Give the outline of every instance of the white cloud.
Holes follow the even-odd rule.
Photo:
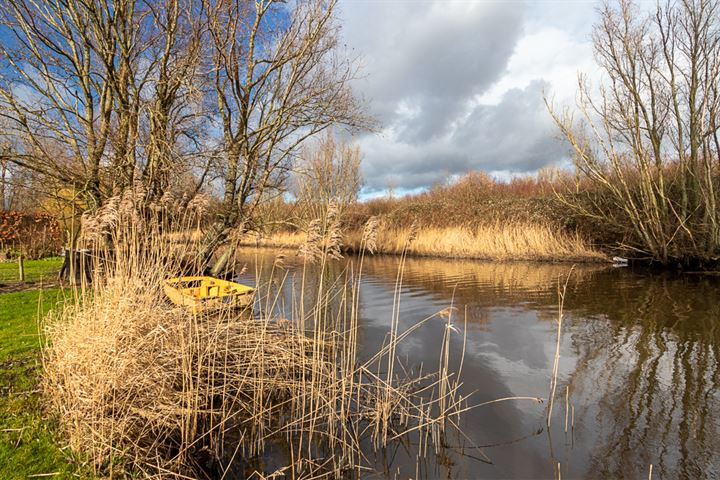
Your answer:
[[[489,89],[476,98],[479,104],[497,104],[504,93],[513,88],[524,88],[534,80],[541,79],[548,83],[547,95],[563,100],[574,98],[578,73],[583,72],[592,73],[597,69],[593,57],[592,45],[589,39],[585,40],[574,38],[567,32],[555,27],[542,27],[540,30],[528,33],[521,38],[509,62],[506,74]]]
[[[344,35],[349,46],[364,59],[364,77],[355,86],[369,102],[371,111],[383,124],[382,133],[364,136],[359,140],[364,153],[364,168],[368,190],[385,189],[389,183],[400,190],[418,188],[473,169],[512,173],[532,171],[545,165],[561,161],[567,149],[559,140],[543,102],[543,92],[565,102],[573,99],[578,71],[588,71],[594,68],[588,30],[595,12],[591,3],[541,2],[423,1],[388,1],[380,2],[348,0],[340,5]]]

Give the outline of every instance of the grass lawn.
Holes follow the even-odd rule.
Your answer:
[[[53,423],[42,416],[38,382],[41,371],[40,348],[37,317],[39,309],[45,312],[54,307],[63,296],[58,288],[43,291],[37,290],[0,294],[0,479],[53,478],[78,478],[79,467],[59,448]],[[59,268],[60,262],[56,260],[39,260],[33,267],[33,275]],[[4,275],[6,269],[3,264],[0,275]]]
[[[24,260],[25,274],[25,282],[37,282],[44,278],[49,281],[54,281],[62,265],[63,261],[63,257],[50,257],[45,259],[35,260]],[[19,282],[19,271],[17,261],[0,262],[0,283],[15,283]]]

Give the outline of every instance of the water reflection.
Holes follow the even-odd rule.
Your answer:
[[[719,478],[718,436],[720,432],[719,353],[720,283],[716,277],[660,274],[595,266],[573,268],[565,306],[567,313],[561,348],[558,390],[551,429],[545,427],[546,406],[527,401],[501,402],[469,411],[464,418],[464,438],[447,440],[459,449],[433,458],[418,471],[411,446],[375,464],[380,476],[470,478],[552,478],[559,462],[563,478],[645,478],[651,463],[656,478]],[[409,258],[404,272],[400,324],[401,331],[452,305],[458,309],[451,312],[456,325],[467,330],[467,341],[463,372],[465,393],[474,392],[474,403],[512,396],[547,396],[555,352],[558,284],[570,274],[570,265],[517,263],[506,264]],[[366,258],[359,305],[361,321],[360,350],[366,356],[379,348],[388,332],[399,259],[392,257]],[[445,319],[437,315],[404,343],[401,352],[408,369],[436,368]],[[285,288],[276,288],[274,308],[291,318],[303,270],[299,259],[287,258],[281,270],[286,277]],[[324,292],[330,293],[354,266],[351,261],[332,263],[322,274],[305,272],[305,282],[324,282]],[[248,254],[247,261],[259,267],[266,279],[276,257],[270,252]],[[454,365],[459,366],[463,335],[453,337]],[[333,310],[340,316],[348,301],[339,295],[332,297]],[[569,427],[565,433],[565,390],[567,387]],[[487,455],[492,464],[476,460]],[[471,446],[482,446],[482,453]]]
[[[579,359],[570,379],[571,386],[586,406],[582,415],[588,417],[588,432],[595,440],[598,455],[592,461],[592,469],[602,475],[636,475],[646,472],[650,463],[663,472],[682,478],[715,478],[720,475],[717,440],[719,431],[720,397],[717,390],[719,377],[718,358],[720,306],[717,301],[718,285],[714,279],[690,276],[676,277],[666,275],[652,277],[626,276],[626,288],[616,289],[605,305],[590,299],[574,308],[577,315],[603,316],[605,321],[599,320],[588,328],[577,328],[572,338]]]

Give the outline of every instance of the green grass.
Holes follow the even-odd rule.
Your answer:
[[[78,466],[60,447],[54,423],[43,416],[38,382],[42,368],[40,356],[40,339],[37,319],[39,311],[45,313],[56,305],[62,297],[61,291],[56,289],[42,291],[38,290],[0,294],[0,479],[52,478],[77,478]],[[57,262],[41,260],[49,265],[58,265]],[[52,474],[49,478],[43,474]]]
[[[63,262],[63,257],[50,257],[45,259],[35,260],[24,260],[25,274],[25,282],[37,282],[44,278],[48,280],[55,280]],[[0,283],[14,283],[19,282],[19,271],[17,261],[0,262]]]

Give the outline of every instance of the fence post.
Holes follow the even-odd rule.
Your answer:
[[[19,281],[24,283],[25,279],[24,262],[22,253],[20,253],[18,257],[19,277]]]

